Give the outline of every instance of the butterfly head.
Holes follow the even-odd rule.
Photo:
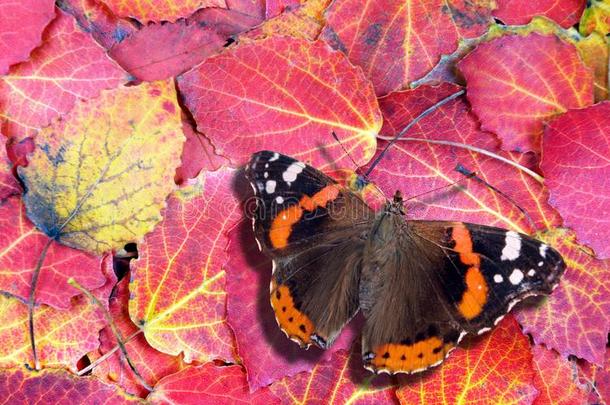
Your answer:
[[[405,215],[404,204],[403,196],[401,191],[397,190],[394,195],[392,201],[388,203],[388,211],[398,214],[403,215]]]

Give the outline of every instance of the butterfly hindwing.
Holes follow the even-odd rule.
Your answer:
[[[257,206],[254,216],[255,235],[263,251],[272,258],[274,266],[271,289],[271,302],[279,325],[289,337],[305,347],[313,344],[325,348],[330,345],[343,326],[358,310],[357,289],[362,257],[362,249],[366,232],[373,217],[372,211],[361,199],[326,175],[308,165],[287,156],[274,152],[262,151],[252,157],[245,172],[255,191]]]

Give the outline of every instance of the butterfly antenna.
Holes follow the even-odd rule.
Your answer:
[[[438,187],[416,195],[410,197],[405,200],[405,201],[409,201],[434,192],[450,187],[458,185],[464,182],[468,179],[473,177],[477,174],[473,172],[466,176],[466,177],[448,184]]]
[[[443,105],[456,98],[464,94],[466,90],[461,90],[439,101],[430,107],[425,110],[421,113],[401,130],[386,146],[373,162],[366,172],[363,176],[364,178],[368,178],[368,176],[380,161],[391,146],[402,137],[405,133],[422,119]]]
[[[352,162],[356,168],[355,171],[357,174],[360,168],[360,167],[357,163],[352,157],[345,147],[341,142],[338,137],[334,130],[333,132],[332,130],[332,135],[335,140],[341,147],[344,152]]]
[[[476,173],[469,170],[465,167],[458,163],[454,170],[462,174],[467,178],[471,178],[483,184],[490,189],[503,197],[507,200],[519,210],[530,223],[532,229],[536,229],[536,225],[532,217],[528,214],[526,210],[521,207],[515,200],[502,191],[492,185],[485,180],[478,176]]]

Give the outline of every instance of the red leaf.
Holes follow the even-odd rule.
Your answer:
[[[115,63],[108,59],[103,50],[86,34],[79,30],[70,16],[58,10],[58,17],[49,25],[43,36],[43,44],[32,53],[29,61],[12,67],[9,75],[0,79],[0,116],[3,121],[1,130],[6,136],[22,139],[35,133],[40,127],[48,125],[51,120],[68,112],[78,98],[89,98],[97,96],[102,89],[114,88],[124,81],[126,75]]]
[[[0,370],[0,396],[3,400],[3,404],[28,404],[35,403],[58,404],[66,403],[77,404],[94,404],[117,405],[139,403],[135,398],[128,397],[115,386],[107,385],[92,377],[78,377],[63,370],[48,369],[40,371],[29,371],[14,368]]]
[[[349,325],[339,337],[330,350],[322,351],[315,348],[306,351],[287,338],[278,326],[271,306],[269,289],[271,273],[271,263],[258,250],[249,221],[242,221],[240,225],[231,232],[228,251],[230,259],[226,266],[227,276],[227,311],[228,321],[235,334],[238,354],[247,372],[250,390],[253,391],[270,384],[287,376],[292,376],[303,371],[309,371],[321,361],[330,359],[333,352],[349,347],[355,335],[354,328]]]
[[[196,178],[201,171],[213,171],[217,170],[223,165],[228,166],[229,160],[216,154],[214,147],[206,136],[196,131],[188,120],[183,115],[183,131],[186,138],[184,145],[182,156],[182,165],[176,169],[175,183],[182,184],[189,179]]]
[[[580,384],[575,379],[576,377],[574,372],[576,367],[575,363],[561,358],[556,352],[546,349],[541,346],[534,346],[533,351],[534,367],[536,371],[534,378],[534,385],[538,389],[539,395],[534,402],[534,405],[541,405],[550,404],[557,405],[582,404],[587,403],[589,392]]]
[[[370,176],[370,180],[377,184],[389,197],[399,188],[407,198],[422,195],[408,201],[406,207],[409,218],[456,220],[492,225],[524,231],[556,226],[562,222],[556,212],[546,203],[548,193],[539,182],[516,168],[491,157],[454,147],[411,141],[398,141],[388,152]],[[475,146],[497,154],[511,162],[519,163],[529,168],[535,167],[535,158],[532,154],[505,153],[497,151],[497,141],[491,134],[478,130],[478,122],[463,99],[459,98],[439,108],[410,129],[404,136],[428,140],[451,141]],[[383,137],[392,137],[421,112],[435,103],[460,89],[458,86],[446,84],[436,87],[422,86],[416,89],[393,93],[379,100],[384,116],[384,126],[381,132]],[[455,169],[460,165],[472,171],[509,196],[531,217],[533,223],[510,201],[475,180],[468,180]],[[457,182],[467,188],[462,191],[450,187],[434,192],[430,191]],[[380,142],[379,151],[386,146]]]
[[[134,18],[143,23],[153,22],[168,21],[174,22],[179,18],[183,18],[188,16],[200,8],[211,7],[226,8],[226,4],[225,0],[104,0],[104,3],[118,16],[124,18]]]
[[[181,358],[167,355],[152,348],[147,342],[143,334],[139,335],[128,341],[125,346],[135,367],[150,386],[154,386],[161,378],[178,372],[186,366]],[[144,398],[149,393],[140,383],[127,364],[120,351],[116,350],[114,354],[96,366],[93,370],[93,374],[97,376],[103,381],[120,385],[127,392]],[[129,291],[127,278],[117,284],[109,303],[109,311],[124,339],[126,339],[138,330],[129,317],[128,309]],[[111,328],[107,326],[100,333],[100,346],[99,351],[89,355],[91,362],[112,350],[117,344],[116,340]]]
[[[410,377],[396,392],[402,404],[424,403],[429,404],[468,403],[479,403],[483,404],[504,403],[531,404],[538,393],[533,384],[534,373],[529,341],[521,332],[517,323],[511,316],[501,322],[489,335],[473,339],[467,346],[457,349],[438,370]]]
[[[104,3],[94,0],[62,0],[57,6],[73,16],[81,27],[87,32],[90,33],[91,37],[106,49],[110,48],[115,44],[120,42],[132,33],[136,31],[136,27],[129,21],[120,19],[112,13]]]
[[[99,347],[99,331],[107,325],[105,318],[100,308],[85,296],[81,295],[72,299],[69,308],[60,310],[44,305],[36,306],[34,313],[34,319],[37,353],[42,368],[53,367],[67,368],[76,372],[78,362],[83,356]],[[31,345],[28,329],[28,309],[26,304],[17,298],[4,294],[0,294],[0,341],[5,343],[0,346],[0,368],[13,367],[33,364]],[[116,278],[113,271],[111,257],[107,256],[101,266],[107,280],[103,287],[91,291],[107,309],[107,300],[116,282]]]
[[[225,249],[228,243],[227,232],[238,220],[241,212],[232,187],[235,170],[223,169],[216,172],[202,173],[195,184],[178,191],[168,199],[163,219],[138,247],[139,259],[132,261],[131,296],[129,311],[132,321],[142,329],[149,344],[157,350],[173,355],[184,353],[184,361],[188,363],[192,361],[206,362],[215,359],[233,360],[234,354],[232,334],[226,322],[225,264],[228,259]]]
[[[0,75],[5,75],[9,70],[9,66],[27,59],[31,51],[40,44],[43,30],[51,20],[55,17],[54,8],[54,1],[50,0],[27,0],[23,1],[8,1],[0,3],[0,15],[2,15],[2,23],[0,29]]]
[[[532,18],[537,15],[542,15],[559,23],[563,27],[567,29],[578,22],[586,4],[586,0],[539,0],[535,1],[513,0],[497,0],[498,7],[493,14],[507,25],[520,25],[529,23]]]
[[[446,0],[416,1],[393,0],[383,2],[368,0],[363,4],[360,0],[334,1],[327,13],[328,24],[322,35],[333,47],[346,53],[354,64],[362,67],[367,77],[373,82],[376,92],[379,96],[407,87],[409,83],[423,76],[435,66],[442,54],[448,54],[456,50],[459,38],[472,38],[484,33],[488,25],[492,22],[491,13],[493,2],[473,2],[462,0]]]
[[[474,111],[480,119],[482,128],[494,132],[502,139],[504,150],[539,151],[542,131],[544,122],[552,117],[569,109],[587,106],[593,102],[593,77],[591,72],[582,62],[575,47],[558,39],[554,36],[544,36],[537,34],[531,34],[527,36],[505,36],[489,42],[481,44],[457,65],[467,80],[468,96]]]
[[[209,138],[219,154],[230,157],[233,165],[243,164],[255,152],[264,147],[311,161],[318,167],[328,166],[330,161],[338,165],[352,165],[342,148],[331,136],[333,130],[357,162],[364,163],[370,159],[374,150],[376,134],[381,124],[381,118],[372,88],[359,69],[354,68],[341,53],[333,51],[323,43],[280,37],[274,37],[261,41],[246,41],[239,46],[205,61],[195,69],[177,78],[187,106],[194,116],[199,130]]]
[[[350,352],[343,350],[335,352],[328,361],[320,362],[309,372],[303,372],[274,383],[270,386],[270,390],[281,398],[286,399],[292,399],[291,403],[306,404],[393,404],[397,401],[395,395],[396,383],[387,376],[377,376],[367,371],[362,366],[360,345],[356,345]]]
[[[188,18],[188,22],[211,27],[225,38],[228,38],[258,25],[265,20],[265,6],[263,0],[227,0],[227,8],[206,8],[198,11]]]
[[[138,80],[147,81],[163,80],[179,74],[198,64],[211,55],[222,49],[226,39],[212,28],[183,20],[173,23],[148,25],[131,35],[123,41],[113,46],[109,53],[111,57]]]
[[[561,253],[568,267],[558,288],[549,299],[543,300],[540,306],[523,309],[517,314],[517,318],[524,327],[524,332],[532,334],[534,340],[558,351],[563,357],[572,354],[599,365],[603,364],[605,348],[610,328],[610,287],[607,282],[610,277],[610,260],[598,260],[589,255],[585,248],[577,244],[573,233],[565,230],[556,230],[545,235],[546,242],[551,244]]]
[[[546,182],[551,194],[550,203],[561,213],[566,225],[576,231],[579,241],[592,247],[600,258],[610,258],[610,218],[603,213],[610,213],[610,102],[605,102],[583,109],[570,111],[550,122],[544,133],[541,167],[546,177]]]
[[[36,229],[26,216],[24,206],[20,197],[13,197],[0,204],[0,269],[0,284],[2,291],[18,297],[24,301],[28,300],[31,287],[31,278],[43,248],[49,240],[48,236]],[[68,285],[67,280],[71,277],[75,278],[81,285],[88,289],[95,289],[105,284],[106,280],[101,271],[102,258],[90,255],[84,252],[53,242],[47,252],[41,268],[36,293],[36,302],[47,304],[59,309],[68,309],[70,305],[70,298],[81,294],[78,290]]]
[[[266,19],[270,19],[279,15],[285,12],[288,12],[294,8],[298,7],[302,3],[298,0],[267,0],[265,3],[266,10],[265,13]]]
[[[22,193],[21,187],[16,178],[13,172],[13,166],[7,155],[7,151],[4,140],[0,133],[0,203],[9,196]]]
[[[180,404],[195,404],[210,403],[222,405],[237,404],[279,404],[279,399],[272,394],[268,388],[262,388],[253,393],[249,392],[245,374],[240,366],[228,366],[220,367],[209,363],[202,366],[186,368],[180,372],[164,378],[156,385],[154,391],[147,397],[147,401],[153,404],[165,404],[169,403]]]

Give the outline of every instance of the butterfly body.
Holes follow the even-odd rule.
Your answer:
[[[358,195],[312,167],[276,152],[262,151],[253,155],[245,173],[257,196],[257,207],[253,220],[255,235],[260,247],[273,261],[271,303],[281,329],[292,339],[304,347],[312,345],[327,349],[346,323],[360,310],[366,321],[362,333],[364,366],[373,372],[415,373],[441,363],[466,333],[479,334],[491,329],[518,301],[529,295],[549,294],[556,285],[566,266],[560,255],[550,247],[528,236],[503,229],[459,222],[407,220],[400,191],[376,214]]]

